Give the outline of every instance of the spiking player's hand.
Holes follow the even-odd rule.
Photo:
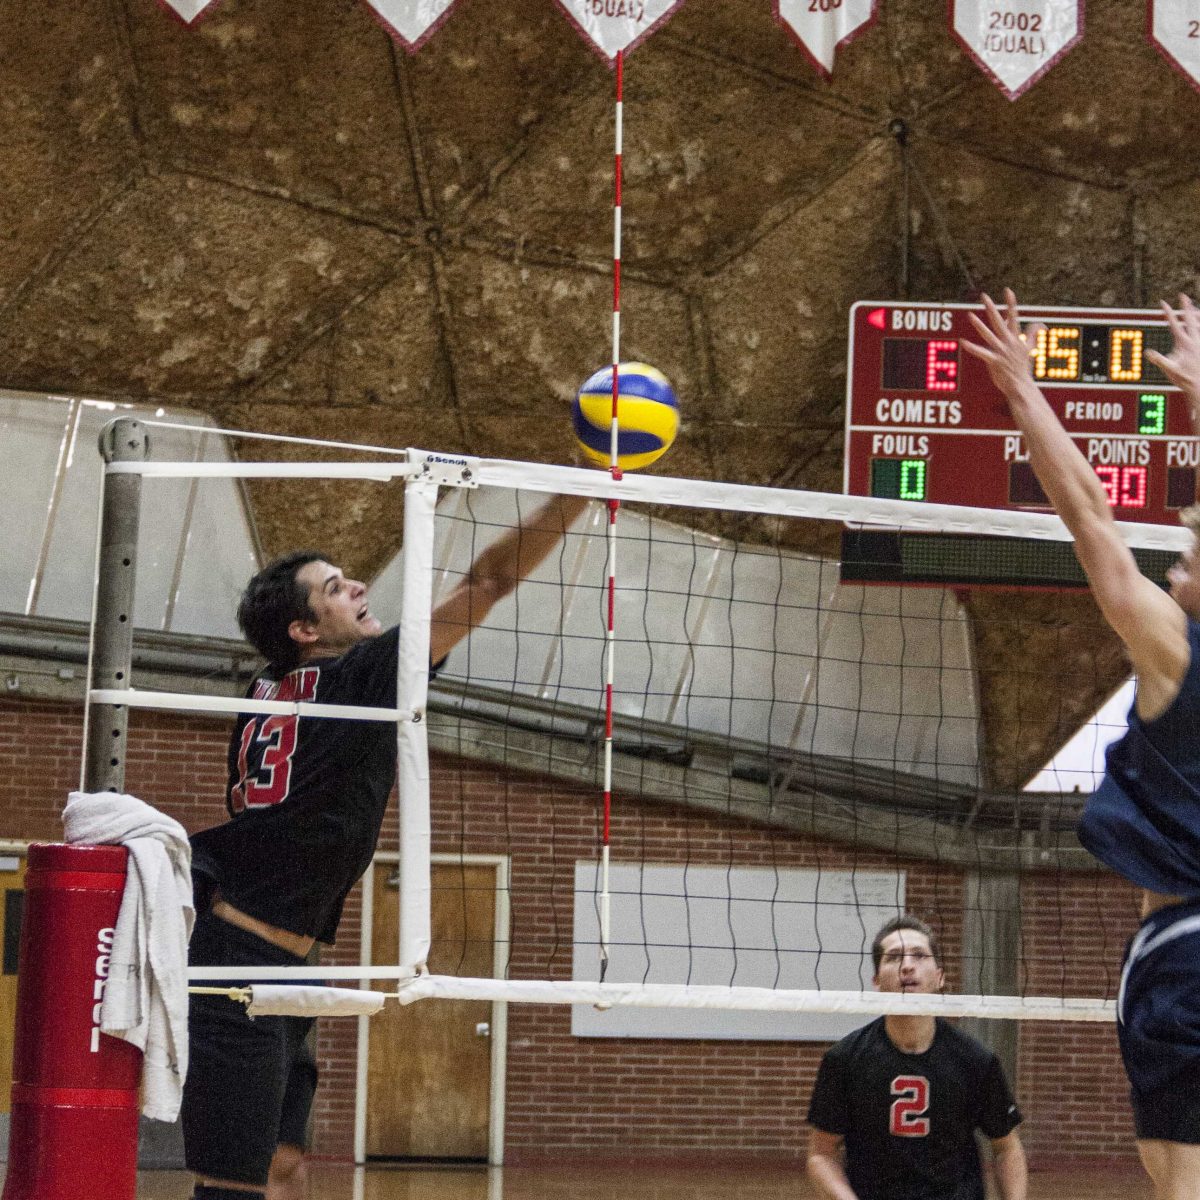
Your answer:
[[[1144,356],[1160,369],[1172,383],[1183,391],[1188,401],[1194,427],[1200,433],[1200,312],[1188,296],[1180,294],[1178,312],[1164,301],[1161,306],[1173,335],[1173,348],[1169,356],[1149,349]]]

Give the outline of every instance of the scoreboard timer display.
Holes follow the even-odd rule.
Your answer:
[[[992,508],[1044,511],[1051,507],[1030,466],[1024,440],[982,363],[963,349],[963,341],[978,340],[967,314],[983,314],[982,306],[859,302],[852,308],[843,488],[848,494]],[[1057,416],[1096,473],[1118,520],[1176,525],[1179,509],[1197,502],[1200,452],[1185,398],[1146,357],[1147,350],[1170,351],[1173,339],[1162,312],[1144,310],[1022,307],[1021,326],[1041,326],[1030,338],[1032,372]]]

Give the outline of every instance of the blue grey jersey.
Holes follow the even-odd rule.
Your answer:
[[[1086,805],[1078,826],[1079,840],[1094,856],[1132,883],[1163,894],[1190,897],[1200,896],[1200,624],[1189,619],[1187,629],[1190,658],[1178,695],[1161,715],[1146,723],[1131,708],[1127,733],[1109,748],[1104,779]]]

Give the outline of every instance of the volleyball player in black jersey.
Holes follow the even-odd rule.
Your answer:
[[[1027,1173],[1023,1148],[1015,1130],[1021,1119],[999,1061],[990,1051],[943,1020],[928,1016],[885,1016],[848,1035],[828,1050],[822,1061],[807,1115],[812,1128],[807,1166],[810,1177],[831,1200],[984,1200],[985,1190],[975,1130],[991,1139],[1000,1200],[1025,1200]],[[943,977],[936,938],[929,926],[909,915],[885,923],[871,945],[876,987],[882,992],[933,993],[942,991]]]
[[[192,837],[198,915],[189,955],[192,965],[302,965],[315,942],[333,943],[345,898],[371,861],[396,771],[396,728],[390,723],[241,714],[230,741],[227,804],[231,820]],[[247,1018],[244,1008],[219,997],[192,996],[189,1021],[190,1060],[182,1111],[186,1164],[197,1175],[196,1200],[297,1200],[305,1194],[304,1144],[317,1070],[305,1040],[313,1021],[294,1017]],[[317,552],[302,552],[279,559],[250,580],[237,613],[244,635],[269,663],[247,694],[259,698],[392,708],[395,704],[399,632],[383,628],[368,606],[366,589]],[[555,497],[481,553],[454,592],[431,613],[431,662],[437,663],[551,552],[588,502],[580,497]]]
[[[1067,433],[1032,378],[1029,347],[1021,331],[1014,294],[1006,290],[1004,312],[985,296],[986,322],[973,318],[981,342],[963,346],[986,364],[993,381],[1005,395],[1044,491],[1073,536],[1075,550],[1101,612],[1124,643],[1139,681],[1127,733],[1108,750],[1106,777],[1086,805],[1078,830],[1080,841],[1107,866],[1143,889],[1142,923],[1126,950],[1117,1000],[1118,1036],[1129,1080],[1139,1152],[1160,1200],[1200,1197],[1200,553],[1195,541],[1168,573],[1169,595],[1143,576],[1119,532],[1097,475]],[[1200,314],[1184,296],[1178,313],[1163,305],[1175,341],[1171,355],[1146,354],[1186,396],[1195,428],[1200,430]],[[1193,534],[1200,533],[1200,508],[1192,507],[1180,515]]]

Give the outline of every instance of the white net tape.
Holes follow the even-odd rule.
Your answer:
[[[496,980],[426,975],[402,984],[396,993],[307,985],[255,984],[245,988],[193,990],[224,994],[246,1003],[250,1016],[369,1016],[379,1012],[389,998],[405,1005],[432,998],[542,1004],[590,1004],[600,1008],[676,1008],[821,1014],[827,1013],[919,1015],[1060,1021],[1109,1022],[1116,1020],[1113,1001],[1043,997],[891,994],[834,991],[805,992],[739,987],[635,985]]]

